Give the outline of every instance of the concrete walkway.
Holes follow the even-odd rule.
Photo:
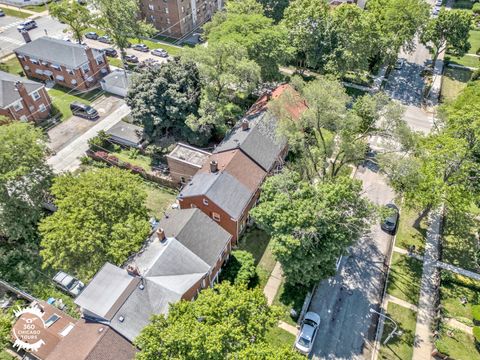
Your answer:
[[[435,315],[435,308],[438,297],[439,271],[436,265],[439,259],[440,253],[439,249],[441,236],[440,235],[443,213],[443,209],[439,209],[431,212],[430,219],[430,224],[427,233],[421,287],[419,300],[414,349],[412,360],[425,360],[430,359],[434,346],[431,336],[431,325]]]
[[[292,334],[296,336],[298,332],[298,330],[296,327],[289,324],[283,321],[280,321],[278,326],[283,329]]]
[[[406,301],[398,298],[394,296],[388,294],[386,295],[386,299],[389,303],[390,302],[397,304],[401,306],[409,309],[416,312],[418,311],[418,307],[417,306]]]
[[[88,140],[94,137],[102,130],[106,130],[110,128],[122,119],[122,118],[130,113],[130,108],[125,104],[124,104],[113,112],[68,145],[63,148],[53,156],[48,159],[47,162],[56,174],[66,171],[72,171],[76,169],[80,166],[80,157],[83,156],[88,149]]]
[[[471,335],[473,334],[473,328],[467,325],[462,323],[457,320],[452,318],[448,318],[446,321],[446,322],[449,326],[467,333]]]
[[[282,277],[283,275],[280,263],[278,262],[277,262],[263,290],[265,295],[267,299],[268,305],[272,305],[272,304],[280,286],[282,281]]]

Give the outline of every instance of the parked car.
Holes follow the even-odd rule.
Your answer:
[[[85,37],[89,39],[96,40],[99,38],[98,34],[95,32],[87,32],[86,34],[85,32]]]
[[[113,40],[109,37],[105,35],[106,36],[99,36],[97,39],[97,41],[108,44],[112,44],[113,42]]]
[[[148,52],[149,50],[148,46],[144,44],[134,44],[132,47],[132,49],[143,52]]]
[[[386,232],[392,235],[394,235],[396,231],[398,225],[399,215],[399,211],[396,205],[390,203],[386,205],[387,210],[389,211],[389,215],[383,221],[381,224],[381,229]]]
[[[440,7],[442,5],[443,1],[444,0],[437,0],[435,5]]]
[[[37,27],[37,25],[36,21],[32,20],[28,20],[19,24],[19,25],[17,28],[18,32],[19,31],[27,30],[26,31],[33,29]]]
[[[295,344],[295,349],[303,354],[307,355],[311,352],[315,338],[317,334],[320,321],[320,317],[317,313],[313,312],[307,312],[305,316],[299,333],[296,339]]]
[[[60,270],[53,278],[53,280],[56,284],[58,286],[66,292],[76,297],[80,294],[84,287],[84,285],[81,281],[66,273]]]
[[[139,61],[138,57],[134,55],[125,55],[125,61],[132,63],[138,63]]]
[[[111,57],[117,57],[118,53],[114,48],[107,48],[103,49],[103,50],[106,56]]]
[[[436,6],[433,10],[432,13],[434,17],[435,15],[435,17],[439,14],[440,10],[440,7]]]
[[[92,107],[90,105],[84,104],[80,102],[74,102],[70,104],[70,108],[72,112],[73,115],[79,116],[88,119],[92,120],[98,118],[99,115],[97,111]]]
[[[0,10],[0,17],[1,17],[5,16],[5,14],[3,10]]]
[[[151,51],[151,53],[152,55],[161,57],[166,58],[168,57],[168,55],[167,51],[164,50],[159,48],[160,49],[155,49]]]
[[[403,68],[405,61],[405,59],[398,59],[395,64],[394,68],[397,70],[399,70]]]

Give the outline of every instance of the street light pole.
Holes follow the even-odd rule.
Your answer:
[[[370,308],[370,311],[371,313],[375,313],[383,317],[388,319],[393,322],[394,326],[395,326],[391,333],[389,334],[383,343],[384,346],[396,333],[396,331],[398,327],[397,323],[391,318],[382,313],[381,313],[377,311],[372,308]]]

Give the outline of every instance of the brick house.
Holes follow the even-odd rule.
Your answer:
[[[218,223],[232,235],[232,245],[235,245],[240,235],[245,228],[248,220],[248,212],[255,205],[259,195],[261,185],[267,173],[239,149],[213,154],[209,157],[208,163],[204,164],[192,179],[181,191],[178,198],[181,209],[198,208]]]
[[[83,317],[89,321],[100,322],[108,325],[131,342],[149,322],[152,314],[168,314],[169,304],[184,300],[193,300],[202,289],[212,285],[217,279],[223,264],[230,254],[231,246],[231,235],[198,209],[188,209],[184,210],[170,210],[160,222],[158,228],[139,252],[127,262],[125,269],[106,263],[74,302],[81,307]]]
[[[0,115],[5,116],[13,120],[38,122],[49,117],[51,108],[51,100],[43,84],[4,72],[0,70]]]
[[[215,12],[223,7],[224,0],[141,0],[140,5],[141,15],[145,20],[153,25],[163,35],[176,38],[179,38],[200,26],[210,19]]]
[[[105,54],[100,50],[62,40],[46,37],[41,37],[14,50],[17,57],[25,73],[28,77],[44,81],[52,81],[62,86],[81,91],[89,90],[98,86],[101,79],[110,72],[110,69]]]
[[[207,161],[211,153],[179,142],[172,151],[166,156],[171,178],[180,184],[184,184],[189,181],[202,167]]]

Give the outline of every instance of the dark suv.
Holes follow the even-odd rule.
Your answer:
[[[98,118],[99,116],[98,112],[92,107],[88,105],[78,102],[74,102],[70,104],[70,108],[72,112],[73,115],[79,116],[88,119],[92,120]]]

